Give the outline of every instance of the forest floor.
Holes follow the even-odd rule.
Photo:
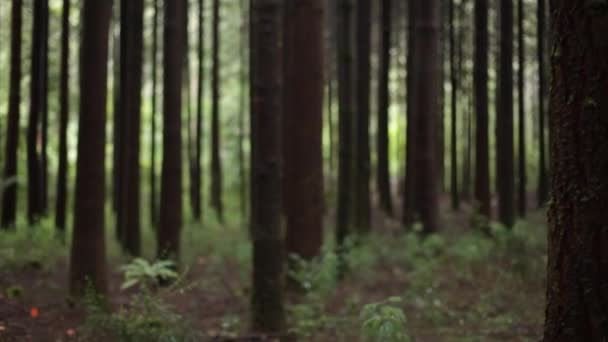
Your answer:
[[[455,214],[445,210],[444,229],[438,234],[422,239],[415,233],[403,233],[397,222],[374,214],[374,233],[354,245],[347,257],[350,272],[341,282],[335,282],[335,257],[329,247],[319,260],[305,265],[294,277],[310,291],[288,296],[289,333],[302,341],[364,341],[360,313],[368,303],[382,303],[398,307],[406,316],[406,334],[415,341],[538,341],[542,333],[544,306],[546,251],[546,233],[545,214],[540,211],[532,212],[527,220],[521,220],[511,232],[494,226],[491,237],[470,228],[468,211],[465,207],[461,213]],[[0,238],[0,341],[152,341],[150,336],[159,341],[260,341],[265,339],[247,335],[249,299],[250,249],[245,229],[214,224],[208,227],[188,226],[183,233],[183,271],[179,281],[169,289],[143,294],[136,290],[120,290],[124,279],[120,266],[127,262],[113,242],[109,245],[111,310],[106,311],[89,305],[75,305],[67,296],[67,248],[53,238],[52,229],[44,226],[31,233],[4,233]],[[151,232],[146,238],[146,256],[151,258],[154,247]],[[400,297],[394,301],[385,301],[390,297]]]

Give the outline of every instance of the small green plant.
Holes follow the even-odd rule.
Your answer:
[[[142,258],[136,258],[129,264],[122,266],[122,270],[124,273],[125,280],[121,286],[123,290],[130,288],[136,285],[140,286],[145,290],[156,289],[161,281],[172,281],[178,278],[178,274],[174,271],[176,264],[170,260],[162,260],[151,263]]]
[[[383,301],[369,304],[364,306],[360,314],[360,319],[362,323],[361,328],[362,335],[369,341],[400,342],[410,342],[412,340],[406,331],[406,317],[402,309],[397,306],[403,302],[402,297],[391,297]]]

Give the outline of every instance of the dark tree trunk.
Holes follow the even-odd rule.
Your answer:
[[[406,99],[406,115],[407,119],[406,138],[406,172],[404,184],[402,205],[403,207],[402,220],[405,228],[410,228],[415,222],[419,213],[417,204],[414,199],[415,189],[414,185],[417,180],[417,167],[415,167],[415,155],[417,151],[418,132],[416,128],[418,120],[417,113],[413,110],[412,85],[413,76],[414,71],[413,66],[413,54],[415,45],[416,35],[414,32],[414,21],[416,13],[416,1],[409,1],[408,6],[407,44],[406,86],[407,90]]]
[[[4,171],[2,182],[0,182],[0,189],[2,193],[2,215],[0,225],[1,228],[7,228],[14,227],[16,219],[17,199],[17,184],[16,180],[18,168],[19,125],[20,117],[20,109],[21,93],[20,89],[22,69],[21,66],[21,60],[22,52],[21,48],[22,26],[22,0],[12,0],[11,25],[10,80],[8,112],[6,132],[6,137]]]
[[[382,0],[381,5],[381,17],[380,44],[378,78],[378,109],[377,146],[377,184],[381,208],[389,215],[393,215],[393,210],[390,181],[389,138],[388,134],[390,97],[389,90],[389,75],[391,63],[390,53],[391,47],[392,15],[392,0]]]
[[[70,292],[74,295],[83,295],[88,285],[92,286],[97,293],[105,294],[107,290],[107,281],[104,228],[105,146],[105,126],[107,91],[107,70],[109,25],[111,16],[111,5],[110,1],[83,0],[82,13],[80,72],[80,116],[78,138],[78,153],[76,179],[74,221],[74,225],[70,261]]]
[[[42,42],[41,60],[42,66],[40,104],[41,104],[40,143],[40,187],[39,216],[47,215],[48,203],[48,63],[48,58],[49,18],[49,7],[48,0],[41,0],[43,11]]]
[[[160,258],[178,259],[180,248],[180,235],[182,224],[182,139],[181,135],[182,127],[181,119],[182,103],[181,93],[184,56],[185,19],[186,13],[183,1],[173,1],[165,0],[164,38],[163,83],[164,87],[163,116],[163,153],[161,183],[160,214],[157,242],[158,246],[157,252]]]
[[[119,198],[117,210],[117,222],[120,241],[124,250],[132,256],[139,256],[141,247],[140,242],[140,137],[141,112],[142,69],[143,61],[143,0],[121,0],[121,7],[121,60],[120,113],[122,124],[120,141],[121,159],[118,164],[121,169],[120,176]]]
[[[212,93],[212,109],[211,132],[211,189],[210,193],[211,197],[211,204],[215,211],[220,222],[223,221],[222,179],[222,169],[220,151],[220,125],[219,121],[220,91],[220,75],[219,71],[220,66],[219,53],[220,45],[219,36],[220,14],[219,16],[220,6],[220,0],[213,0],[212,37],[212,83],[211,87]]]
[[[252,121],[252,202],[253,264],[252,312],[252,328],[255,332],[266,333],[282,333],[285,328],[285,313],[283,299],[284,276],[285,272],[283,231],[281,215],[282,211],[281,150],[281,121],[283,97],[276,94],[282,94],[283,78],[283,24],[282,19],[283,9],[282,0],[252,0],[251,18],[252,22],[251,41],[252,67],[253,75],[251,79]]]
[[[524,4],[523,0],[518,0],[518,62],[519,66],[518,73],[518,136],[518,186],[518,213],[520,217],[525,217],[527,204],[526,197],[527,182],[526,167],[526,128],[525,105],[525,84],[524,80],[525,74],[525,53],[524,10]]]
[[[323,195],[323,167],[322,144],[324,75],[323,32],[323,4],[321,0],[308,0],[298,3],[286,3],[286,30],[284,38],[286,59],[284,80],[285,94],[285,105],[283,119],[283,132],[284,187],[287,227],[287,252],[309,259],[319,255],[322,243]]]
[[[545,131],[546,127],[545,120],[546,111],[545,102],[546,96],[545,57],[545,45],[546,25],[545,21],[546,11],[545,0],[538,0],[537,9],[537,36],[538,70],[538,112],[539,135],[538,184],[537,195],[539,206],[544,206],[548,199],[548,175],[546,162]]]
[[[552,81],[550,98],[551,162],[553,194],[549,210],[547,302],[544,341],[558,342],[567,341],[605,341],[608,334],[606,323],[608,319],[608,276],[605,271],[607,266],[608,236],[605,229],[608,221],[608,112],[608,63],[608,45],[606,39],[608,32],[608,18],[604,4],[594,7],[584,2],[556,0],[551,3],[552,34],[555,51],[561,51],[553,54]]]
[[[113,51],[113,71],[113,82],[112,86],[113,96],[113,138],[112,185],[112,209],[116,214],[119,200],[119,191],[121,178],[120,175],[121,169],[119,165],[121,159],[120,155],[121,151],[121,129],[120,100],[121,77],[120,72],[122,59],[120,41],[120,6],[119,3],[113,8],[113,17],[111,21]],[[121,234],[117,231],[117,238]]]
[[[490,195],[489,147],[488,88],[488,42],[489,38],[488,27],[488,2],[485,0],[475,0],[475,29],[474,60],[475,114],[476,118],[475,151],[475,197],[480,215],[488,220],[491,216]]]
[[[499,72],[500,106],[497,118],[497,144],[496,142],[497,164],[498,206],[498,217],[500,222],[508,227],[513,227],[515,217],[514,208],[514,174],[513,109],[513,5],[512,0],[500,0],[500,19],[501,23],[500,36],[500,68]]]
[[[58,160],[56,206],[56,210],[55,225],[59,232],[63,235],[66,229],[67,184],[68,175],[67,154],[67,131],[69,119],[69,47],[70,25],[69,21],[70,13],[70,0],[63,0],[61,44],[60,79],[59,106],[59,137]]]
[[[195,150],[192,185],[193,197],[192,196],[193,215],[196,220],[200,220],[202,215],[202,152],[203,108],[204,61],[204,0],[199,0],[198,5],[198,76],[197,93],[196,126],[194,144],[195,142]]]
[[[30,111],[28,120],[27,141],[28,188],[27,215],[29,224],[36,223],[41,214],[42,204],[42,195],[41,159],[38,149],[41,136],[40,126],[43,115],[44,102],[43,97],[46,97],[45,90],[45,52],[45,11],[49,10],[45,0],[40,0],[33,3],[33,21],[31,53],[30,98]]]
[[[451,98],[450,102],[451,108],[451,122],[450,126],[451,130],[451,141],[450,145],[451,149],[450,155],[451,161],[450,171],[451,179],[450,185],[452,210],[458,210],[460,207],[460,202],[458,184],[458,160],[457,137],[457,110],[458,82],[456,70],[456,36],[455,32],[456,28],[455,11],[455,0],[449,0],[449,24],[450,58],[450,70]]]
[[[357,0],[356,41],[356,91],[355,154],[355,187],[356,191],[355,195],[354,218],[355,220],[354,225],[358,232],[367,232],[371,230],[370,207],[370,153],[369,132],[370,110],[370,55],[371,33],[371,4],[370,0]]]
[[[412,72],[408,90],[412,102],[411,109],[418,117],[413,128],[417,131],[416,138],[418,143],[416,147],[417,151],[413,158],[414,164],[417,169],[415,184],[415,200],[419,210],[424,233],[436,232],[439,227],[437,155],[436,151],[437,132],[439,128],[438,121],[441,109],[439,100],[440,96],[441,65],[440,54],[440,36],[439,31],[441,15],[440,4],[438,0],[431,0],[416,4],[414,8],[412,34],[416,36],[414,40],[411,63]]]
[[[152,42],[151,62],[152,64],[152,83],[151,106],[151,129],[150,152],[150,172],[149,176],[150,188],[150,222],[155,228],[158,222],[157,201],[157,191],[156,152],[157,118],[157,74],[158,36],[159,7],[158,0],[153,0],[153,12],[152,35],[153,33]]]
[[[353,63],[352,28],[353,5],[352,0],[340,0],[338,3],[336,40],[337,38],[338,84],[339,118],[339,144],[338,181],[336,238],[338,249],[342,249],[346,238],[351,229],[351,192],[353,183],[352,174],[352,166],[353,158],[352,153],[353,131],[352,118],[354,113],[353,102],[354,89],[352,82]]]

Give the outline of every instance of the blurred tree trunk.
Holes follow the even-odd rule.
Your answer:
[[[180,235],[182,224],[182,124],[181,116],[182,106],[182,83],[184,56],[184,36],[186,11],[184,1],[165,1],[164,37],[163,82],[163,152],[161,182],[160,215],[157,240],[158,246],[157,250],[158,256],[162,258],[179,259],[180,243]]]
[[[519,136],[518,153],[518,213],[520,217],[525,217],[527,204],[526,197],[527,180],[526,169],[526,127],[525,104],[525,55],[524,8],[524,4],[523,0],[518,0],[518,63],[519,67],[518,72],[518,112],[519,116],[518,121],[518,132]]]
[[[150,157],[149,183],[150,185],[150,222],[154,228],[158,223],[157,200],[157,186],[156,155],[157,115],[157,77],[158,73],[157,69],[158,57],[158,35],[159,7],[158,0],[153,0],[153,4],[152,41],[151,61],[152,67],[152,83],[151,106],[151,116],[150,120],[151,124]]]
[[[56,227],[62,235],[65,233],[66,227],[67,185],[68,174],[67,147],[67,131],[69,119],[69,59],[70,25],[69,21],[70,17],[70,0],[63,0],[61,43],[60,72],[59,107],[59,137],[58,160],[56,206],[56,212],[55,223]]]
[[[546,0],[537,0],[537,31],[538,87],[538,111],[539,134],[538,177],[538,185],[537,194],[539,207],[545,205],[548,199],[548,175],[546,161],[545,133],[546,125],[545,121],[546,111],[545,103],[546,97],[546,68],[545,63],[546,55],[545,51],[546,43],[545,44],[546,26],[545,20],[546,14]]]
[[[497,117],[497,140],[496,147],[497,169],[498,201],[498,217],[500,222],[508,227],[513,227],[515,217],[514,206],[514,174],[513,97],[513,0],[500,0],[500,65],[499,74],[500,107]]]
[[[450,171],[451,179],[450,185],[452,210],[459,210],[460,206],[460,202],[458,184],[458,159],[457,136],[457,119],[458,115],[457,111],[458,81],[456,69],[456,31],[455,0],[449,0],[449,40],[450,44],[449,55],[451,94],[451,98],[450,102],[451,122],[450,126],[451,130],[451,141],[450,145],[451,149],[450,155],[451,161]]]
[[[551,169],[553,194],[549,212],[547,302],[544,341],[559,342],[564,341],[605,341],[607,334],[608,307],[605,300],[608,295],[608,276],[605,271],[608,264],[608,236],[605,229],[608,219],[608,119],[606,115],[608,104],[606,93],[608,89],[608,45],[606,39],[608,32],[608,19],[605,3],[592,6],[575,1],[555,0],[552,4],[552,35],[557,53],[553,54],[551,94],[550,93]]]
[[[192,199],[193,215],[196,220],[200,220],[202,216],[202,164],[203,116],[204,62],[205,62],[204,55],[204,0],[198,0],[198,64],[198,78],[196,104],[196,123],[194,143],[195,145],[195,152],[193,170],[193,176],[191,185],[193,193]]]
[[[283,119],[283,168],[285,203],[287,226],[287,254],[295,254],[306,259],[311,259],[320,254],[323,236],[323,166],[322,145],[324,76],[323,29],[323,0],[308,0],[297,3],[286,3],[286,9],[284,45],[286,58],[284,68],[285,105]]]
[[[393,212],[393,207],[391,194],[390,175],[389,140],[389,112],[390,100],[389,87],[391,60],[390,52],[392,44],[391,43],[392,20],[393,10],[393,0],[382,0],[381,5],[381,21],[379,39],[380,43],[378,77],[378,116],[377,139],[377,184],[380,200],[380,204],[385,213],[392,216]]]
[[[109,27],[112,4],[108,1],[84,0],[82,7],[82,18],[80,58],[80,114],[78,138],[78,152],[75,195],[74,224],[70,259],[69,282],[71,295],[83,295],[89,285],[98,293],[103,294],[107,293],[107,281],[104,228],[105,154],[105,126],[107,95],[107,70]]]
[[[475,0],[475,27],[474,60],[475,114],[476,118],[475,131],[475,199],[478,206],[479,214],[486,219],[491,218],[490,193],[489,147],[489,126],[488,103],[488,55],[489,55],[488,4],[487,0]]]
[[[48,209],[48,120],[48,113],[49,115],[48,103],[49,49],[48,45],[49,33],[49,5],[48,0],[39,0],[42,4],[43,11],[42,14],[43,18],[41,38],[42,42],[41,60],[42,66],[40,102],[40,138],[40,187],[39,216],[46,216]]]
[[[222,187],[222,170],[220,150],[220,126],[219,117],[220,95],[220,62],[219,58],[220,40],[220,17],[219,13],[220,9],[220,0],[213,0],[212,37],[212,83],[211,87],[212,93],[212,109],[211,132],[211,189],[210,193],[212,206],[216,212],[219,221],[223,222],[224,217],[223,212]]]
[[[20,109],[21,93],[21,80],[22,72],[21,61],[22,51],[21,46],[23,17],[22,14],[22,0],[12,0],[11,19],[10,77],[9,100],[6,133],[5,157],[3,178],[0,184],[2,195],[2,206],[0,228],[9,228],[14,227],[16,221],[17,199],[17,185],[18,157]]]
[[[413,75],[414,71],[413,66],[413,54],[415,45],[416,35],[414,32],[414,20],[417,13],[416,8],[417,2],[413,1],[409,1],[408,6],[407,45],[406,86],[407,90],[406,99],[406,115],[407,119],[406,138],[406,172],[404,184],[402,205],[403,207],[402,219],[404,227],[411,228],[415,222],[419,213],[417,204],[414,198],[417,173],[417,167],[414,166],[417,150],[418,132],[416,128],[418,120],[417,113],[413,110],[412,85]],[[438,152],[438,156],[443,155]]]
[[[281,124],[283,97],[276,94],[283,94],[283,23],[282,19],[283,9],[283,0],[252,0],[251,17],[251,41],[252,76],[251,80],[252,118],[252,178],[251,182],[252,200],[253,276],[252,303],[252,330],[261,333],[282,333],[285,328],[285,312],[283,300],[283,293],[285,270],[282,218],[281,141]]]

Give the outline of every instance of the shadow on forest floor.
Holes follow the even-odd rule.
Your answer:
[[[403,233],[397,222],[375,215],[375,233],[353,245],[347,259],[351,272],[337,285],[335,281],[335,258],[329,247],[321,259],[305,265],[292,276],[309,291],[288,297],[289,331],[303,341],[364,341],[360,313],[366,304],[382,302],[390,297],[399,297],[398,306],[406,316],[404,341],[486,341],[536,341],[541,337],[543,319],[546,254],[544,213],[534,211],[526,221],[520,221],[511,232],[494,226],[492,238],[468,228],[468,216],[446,212],[443,232],[423,240],[413,233]],[[155,335],[159,341],[235,341],[260,340],[246,337],[249,300],[250,248],[245,230],[234,227],[191,227],[184,229],[183,274],[178,286],[154,296],[154,302],[163,303],[158,319],[178,322],[183,337]],[[67,267],[66,260],[67,251],[43,226],[35,236],[16,233],[3,233],[0,244],[0,341],[118,341],[116,326],[108,327],[86,320],[88,309],[73,306],[66,296]],[[123,312],[120,329],[154,329],[133,323],[139,316],[125,313],[134,310],[133,298],[139,291],[119,289],[124,280],[120,267],[127,259],[110,246],[110,296],[114,314]],[[140,341],[135,335],[122,335],[123,341]],[[153,244],[150,232],[146,239],[151,254]]]

